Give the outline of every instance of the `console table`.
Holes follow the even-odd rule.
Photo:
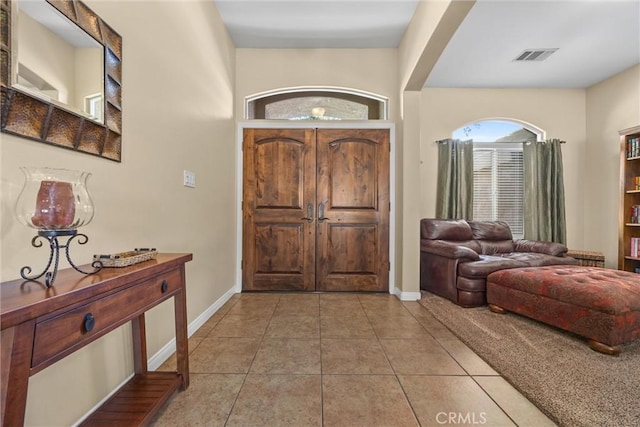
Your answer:
[[[1,426],[22,426],[24,421],[29,377],[127,322],[132,321],[134,376],[85,421],[84,425],[145,425],[177,389],[186,389],[189,383],[188,348],[185,281],[185,263],[192,259],[192,254],[158,254],[157,259],[122,268],[106,268],[94,275],[85,276],[72,269],[59,270],[54,287],[48,288],[41,282],[18,280],[0,283],[1,369]],[[148,372],[144,312],[173,296],[174,301],[177,360],[177,372]]]

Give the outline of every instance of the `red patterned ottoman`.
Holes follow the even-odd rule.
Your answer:
[[[620,350],[619,345],[630,342],[640,338],[640,275],[623,271],[594,267],[572,266],[548,266],[508,269],[491,273],[487,278],[487,301],[491,310],[500,313],[511,311],[587,338],[591,348],[602,353],[617,355]]]

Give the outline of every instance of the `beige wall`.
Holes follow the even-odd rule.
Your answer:
[[[419,159],[421,131],[421,90],[431,70],[457,28],[474,4],[474,0],[464,1],[438,0],[436,1],[420,1],[398,48],[399,90],[402,107],[398,117],[397,137],[398,147],[396,162],[397,176],[396,187],[397,207],[396,242],[398,262],[396,272],[396,284],[403,292],[419,297],[419,241],[420,197],[424,183],[420,179],[420,168]]]
[[[88,245],[72,247],[72,256],[79,263],[89,262],[92,254],[117,252],[141,246],[153,246],[164,252],[193,252],[194,260],[187,265],[187,289],[188,321],[192,322],[234,285],[235,245],[235,119],[233,115],[235,66],[234,48],[211,0],[183,2],[119,2],[87,1],[88,5],[123,36],[123,141],[122,164],[4,134],[0,145],[2,194],[1,215],[2,281],[17,278],[20,267],[27,264],[40,268],[46,260],[46,250],[31,249],[29,243],[34,233],[13,218],[13,206],[24,179],[17,166],[46,166],[85,170],[93,173],[88,183],[97,207],[94,221],[82,230],[90,239]],[[27,408],[27,425],[69,425],[75,422],[133,372],[129,324],[31,377]],[[166,302],[147,315],[148,350],[150,358],[173,338],[172,303]],[[182,185],[184,168],[197,173],[197,187],[191,190]]]
[[[236,49],[237,72],[236,77],[236,114],[239,120],[244,119],[244,103],[245,97],[267,91],[302,86],[326,86],[348,88],[374,93],[389,98],[390,119],[395,117],[398,107],[397,86],[397,49]]]
[[[398,64],[400,80],[399,90],[402,91],[406,90],[407,83],[413,76],[417,64],[424,52],[429,40],[435,31],[438,23],[444,14],[451,1],[449,0],[441,1],[420,1],[417,6],[411,21],[402,39],[398,49],[399,53],[399,59]]]
[[[420,91],[437,60],[455,32],[475,3],[475,0],[424,0],[419,2],[411,21],[401,41],[399,48],[400,91]]]
[[[483,119],[498,118],[516,119],[533,125],[545,131],[548,138],[558,138],[568,142],[562,147],[563,158],[567,225],[567,242],[569,247],[578,249],[584,247],[584,198],[586,189],[584,185],[586,150],[586,127],[585,120],[586,100],[585,91],[581,89],[572,90],[536,89],[455,89],[427,88],[422,91],[422,132],[420,156],[420,180],[423,184],[423,190],[420,196],[421,202],[421,216],[432,218],[435,214],[435,207],[437,172],[437,148],[434,141],[450,137],[453,131],[466,124]]]
[[[640,65],[636,65],[616,75],[587,89],[586,94],[587,105],[586,114],[587,142],[585,169],[588,173],[584,175],[585,199],[583,207],[585,214],[584,243],[585,249],[604,252],[607,267],[617,268],[618,244],[618,224],[620,200],[620,142],[618,131],[640,125]]]
[[[396,194],[397,217],[396,230],[396,245],[397,269],[395,273],[395,285],[406,294],[406,299],[419,299],[419,250],[420,246],[419,232],[419,196],[422,192],[423,184],[419,179],[420,135],[421,107],[420,108],[421,98],[419,91],[405,91],[402,96],[403,118],[400,122],[396,166],[397,173]]]

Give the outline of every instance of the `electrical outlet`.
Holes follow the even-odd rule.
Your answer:
[[[195,172],[187,171],[189,170],[184,170],[184,186],[192,188],[195,188],[196,184],[196,176]]]

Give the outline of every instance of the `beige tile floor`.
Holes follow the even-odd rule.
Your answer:
[[[522,426],[551,426],[555,424],[502,378],[417,302],[402,302],[390,295],[370,294],[248,294],[236,295],[190,338],[190,388],[174,396],[152,422],[158,426],[439,426],[445,425]],[[159,370],[176,370],[173,356]]]

